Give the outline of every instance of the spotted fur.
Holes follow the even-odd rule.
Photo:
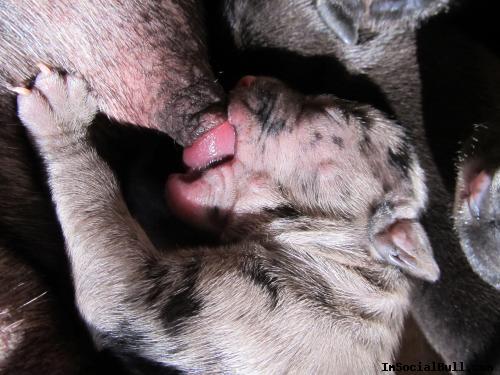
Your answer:
[[[34,138],[47,166],[52,195],[62,227],[71,264],[78,307],[98,345],[130,358],[141,358],[151,363],[192,373],[351,373],[377,372],[382,362],[390,361],[397,344],[409,298],[410,274],[420,275],[410,268],[392,266],[377,245],[393,246],[386,238],[394,225],[412,228],[405,234],[416,238],[418,250],[413,256],[431,261],[422,277],[434,280],[437,276],[431,250],[418,221],[427,200],[421,168],[403,130],[376,111],[360,106],[371,118],[372,157],[368,159],[359,154],[357,145],[365,127],[356,116],[350,116],[347,124],[337,109],[338,102],[329,96],[303,97],[274,79],[260,79],[250,88],[236,90],[232,95],[229,114],[239,132],[237,162],[244,171],[238,196],[222,238],[228,238],[227,244],[163,251],[155,248],[144,231],[129,213],[114,175],[89,142],[86,130],[96,111],[96,105],[83,80],[70,76],[64,78],[54,71],[38,75],[32,93],[18,98],[19,116]],[[404,147],[408,153],[408,175],[401,179],[399,167],[391,164],[385,156],[391,147]],[[285,143],[300,139],[312,131],[320,131],[326,135],[314,149],[307,143],[291,154]],[[274,106],[264,117],[252,107],[262,89],[272,94]],[[263,136],[261,123],[279,117],[286,125],[275,133]],[[342,155],[328,140],[331,132],[340,132],[346,140]],[[257,201],[245,191],[256,182],[262,190]],[[366,171],[372,168],[381,170],[378,180]],[[313,111],[304,103],[314,103],[321,111]],[[346,199],[339,199],[343,189],[350,192]],[[253,217],[253,229],[246,224],[249,217]],[[306,190],[297,189],[297,184],[307,186]],[[280,165],[276,158],[288,159]],[[263,154],[258,143],[265,143]],[[343,212],[353,217],[346,221]]]

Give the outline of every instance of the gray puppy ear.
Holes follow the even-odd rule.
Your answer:
[[[427,281],[434,282],[439,278],[440,273],[439,268],[434,258],[432,248],[425,232],[421,224],[412,220],[398,220],[387,227],[381,232],[375,235],[373,242],[374,247],[376,251],[375,257],[378,259],[395,266],[407,273],[413,276]]]
[[[320,16],[327,26],[334,31],[339,38],[346,44],[353,45],[357,43],[358,37],[359,21],[363,11],[361,5],[357,4],[359,2],[355,0],[349,8],[344,5],[339,4],[336,0],[317,0],[315,5]]]

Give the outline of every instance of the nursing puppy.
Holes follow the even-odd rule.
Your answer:
[[[311,61],[321,55],[331,60],[332,76],[328,77],[328,62],[324,62],[315,82],[314,73],[307,77],[307,84],[325,87],[325,82],[330,83],[333,93],[343,89],[353,98],[391,111],[405,127],[411,128],[415,135],[415,146],[427,178],[429,193],[429,209],[425,216],[425,226],[442,274],[440,280],[431,287],[423,285],[415,290],[413,314],[431,344],[447,362],[462,361],[467,365],[481,365],[499,366],[500,293],[481,279],[470,267],[454,230],[451,209],[453,201],[442,180],[443,170],[448,170],[447,175],[453,174],[453,152],[443,169],[438,169],[431,155],[440,153],[443,147],[443,137],[430,138],[437,146],[431,152],[426,132],[435,133],[433,125],[447,132],[446,137],[454,137],[462,125],[469,126],[482,121],[500,101],[497,94],[500,90],[492,90],[498,77],[491,67],[479,66],[484,54],[480,47],[448,24],[438,24],[419,35],[431,42],[417,50],[417,34],[415,28],[419,21],[447,6],[447,1],[389,1],[357,2],[338,1],[310,2],[302,1],[242,2],[227,0],[225,4],[229,26],[241,51],[250,51],[257,57],[261,48],[263,53],[263,63],[273,64],[266,52],[288,50],[303,58],[300,71],[314,72],[314,68],[308,68],[306,56]],[[338,18],[359,19],[357,43],[351,43],[339,34]],[[277,68],[261,71],[283,77],[292,83],[297,72],[289,70],[285,59],[273,59],[279,62]],[[422,91],[421,70],[428,78],[430,69],[433,74],[424,90],[429,96],[425,102],[427,110],[433,109],[432,117],[426,116],[426,124],[429,128],[425,129],[421,95]],[[372,10],[375,6],[388,11],[372,19]],[[351,4],[365,4],[360,13]],[[422,60],[432,65],[419,66],[417,56]],[[374,95],[366,95],[367,89],[375,88]],[[333,69],[341,64],[341,75]],[[443,85],[443,76],[448,78],[447,85]],[[470,121],[472,113],[480,116]],[[450,90],[443,93],[443,86]],[[412,6],[414,11],[407,13]]]
[[[92,146],[86,131],[98,109],[83,80],[44,69],[37,77],[33,90],[18,97],[19,116],[34,138],[47,167],[52,195],[63,231],[72,268],[78,308],[99,345],[126,357],[137,356],[152,364],[195,373],[376,373],[383,362],[391,360],[409,301],[410,276],[434,282],[440,274],[419,218],[425,205],[426,195],[422,173],[410,143],[409,134],[374,110],[328,96],[309,97],[298,94],[274,79],[245,77],[231,95],[227,118],[237,131],[237,151],[233,159],[214,166],[204,166],[196,175],[170,175],[167,184],[167,199],[175,213],[199,227],[214,230],[221,228],[223,245],[158,250],[129,213],[114,175]]]

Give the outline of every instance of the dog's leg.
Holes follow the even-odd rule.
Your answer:
[[[87,137],[88,126],[92,123],[97,108],[84,80],[73,76],[64,76],[43,66],[32,90],[18,88],[18,107],[19,116],[34,138],[47,166],[51,191],[66,242],[67,251],[70,259],[78,308],[89,327],[98,338],[97,342],[112,347],[117,347],[118,337],[120,349],[127,352],[134,351],[131,347],[140,346],[142,350],[138,355],[148,357],[148,353],[159,346],[163,349],[162,358],[168,358],[165,352],[167,333],[157,340],[146,340],[137,344],[138,337],[154,337],[160,325],[158,301],[152,288],[161,284],[161,296],[176,296],[176,288],[183,288],[180,278],[185,279],[186,265],[192,264],[192,258],[188,256],[166,264],[139,225],[131,216],[122,197],[118,182],[108,165],[100,158]]]

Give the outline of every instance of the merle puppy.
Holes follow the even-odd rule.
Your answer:
[[[413,150],[409,133],[371,108],[343,101],[331,96],[303,96],[273,79],[246,77],[232,93],[228,109],[229,122],[236,132],[236,153],[233,159],[214,165],[198,165],[198,174],[174,174],[168,179],[166,197],[175,213],[198,227],[218,231],[224,244],[187,248],[157,249],[128,210],[115,176],[88,139],[88,129],[98,109],[83,80],[43,68],[31,90],[19,90],[18,114],[35,140],[47,168],[50,187],[70,258],[78,307],[97,344],[125,357],[139,357],[150,363],[193,373],[331,373],[344,374],[378,372],[382,362],[390,361],[397,345],[409,297],[412,276],[434,282],[440,274],[419,219],[426,205],[426,190],[422,172]],[[196,145],[184,151],[184,159],[211,151],[203,145]]]

